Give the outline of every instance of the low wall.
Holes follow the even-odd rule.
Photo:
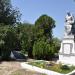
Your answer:
[[[37,72],[42,73],[49,75],[65,75],[63,74],[62,74],[52,71],[40,68],[39,68],[35,66],[30,65],[25,63],[21,63],[21,65],[23,69],[27,69],[32,70]]]
[[[24,62],[25,63],[21,63],[21,67],[24,69],[32,70],[37,72],[42,73],[49,75],[72,75],[70,74],[74,75],[73,74],[75,75],[74,72],[75,74],[75,70],[67,74],[63,74],[49,70],[40,68],[35,66],[30,65]]]

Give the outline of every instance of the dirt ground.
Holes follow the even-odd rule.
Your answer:
[[[11,75],[11,73],[16,71],[17,70],[22,69],[22,67],[20,65],[21,62],[17,62],[13,61],[8,62],[4,61],[5,62],[1,62],[0,65],[0,75]],[[37,73],[33,75],[39,75]],[[30,75],[29,73],[28,75]],[[25,71],[26,71],[26,70],[25,69]],[[30,71],[29,70],[29,72],[30,72]],[[24,73],[24,75],[25,75],[25,74]],[[27,75],[27,74],[26,73],[26,75]]]
[[[10,75],[11,73],[12,72],[18,70],[16,69],[21,69],[20,62],[4,62],[6,61],[0,63],[0,75]]]

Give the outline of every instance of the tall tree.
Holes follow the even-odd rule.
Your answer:
[[[17,36],[15,30],[13,26],[9,26],[8,25],[4,26],[0,26],[0,50],[2,58],[3,59],[7,59],[5,60],[9,59],[10,54],[12,50],[15,50],[18,44],[17,42],[18,42]]]
[[[39,38],[43,37],[41,38],[45,37],[48,41],[51,40],[52,40],[52,30],[55,26],[55,22],[53,18],[47,15],[43,15],[41,16],[36,20],[35,24],[37,37]]]
[[[16,23],[16,22],[20,20],[20,16],[21,16],[18,10],[12,8],[11,1],[12,0],[0,0],[0,23],[2,23],[6,25],[12,25]]]
[[[34,32],[34,25],[28,23],[24,23],[19,25],[17,25],[19,26],[15,28],[18,28],[16,30],[18,31],[16,31],[18,34],[18,38],[20,39],[21,45],[21,49],[22,53],[28,53],[29,56],[31,56],[32,52],[32,50],[35,38],[34,35],[33,30]]]

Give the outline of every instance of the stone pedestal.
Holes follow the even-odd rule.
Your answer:
[[[74,37],[75,36],[72,35],[64,37],[61,43],[61,47],[59,53],[59,62],[61,62],[65,64],[68,64],[75,65],[75,46]]]
[[[75,24],[75,19],[73,15],[69,12],[68,12],[65,18],[65,33],[63,34],[65,34],[63,39],[61,43],[61,47],[59,53],[59,62],[66,64],[68,64],[75,65],[75,36],[74,38],[75,34],[75,26],[74,28]]]

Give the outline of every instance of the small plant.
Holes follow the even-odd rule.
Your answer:
[[[69,70],[70,68],[70,67],[66,65],[62,65],[61,68],[63,70]]]
[[[49,62],[45,65],[49,66],[47,67],[54,66],[55,63],[51,61],[52,62]]]

